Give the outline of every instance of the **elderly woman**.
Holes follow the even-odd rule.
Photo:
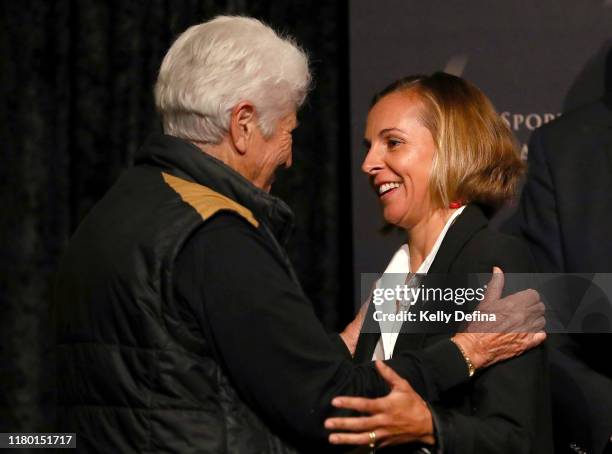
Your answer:
[[[523,168],[512,134],[483,93],[461,78],[442,73],[429,76],[412,76],[395,82],[376,96],[369,111],[365,135],[368,152],[362,167],[379,199],[385,222],[406,230],[407,241],[393,257],[385,273],[421,274],[434,273],[488,273],[495,265],[507,272],[532,272],[534,268],[528,249],[521,241],[489,229],[487,218],[512,196]],[[434,429],[428,441],[424,436],[419,439],[436,445],[445,453],[551,453],[548,386],[545,351],[542,345],[522,356],[496,365],[475,375],[469,384],[456,387],[430,403]],[[340,398],[333,401],[336,406],[365,412],[370,416],[328,419],[326,426],[337,432],[329,437],[333,443],[396,444],[414,441],[403,429],[406,422],[401,403],[406,384],[382,365],[381,369],[395,387],[389,398],[376,400]],[[411,326],[403,326],[392,333],[361,333],[355,357],[360,361],[386,360],[411,351],[418,351],[450,334],[409,333]],[[473,373],[471,357],[463,351],[467,368]]]

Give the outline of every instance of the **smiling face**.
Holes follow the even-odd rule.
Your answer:
[[[368,149],[367,155],[362,165],[362,169],[368,176],[382,206],[384,219],[389,223],[409,230],[431,214],[434,209],[429,190],[429,180],[436,147],[431,132],[421,123],[420,116],[424,107],[417,94],[412,91],[391,93],[383,97],[373,106],[368,115],[365,136],[365,142]]]

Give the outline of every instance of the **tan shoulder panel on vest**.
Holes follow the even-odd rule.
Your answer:
[[[190,182],[166,173],[162,172],[163,179],[181,198],[185,202],[194,208],[202,217],[205,220],[222,210],[229,210],[238,213],[256,228],[260,225],[250,210],[227,197],[205,186]]]

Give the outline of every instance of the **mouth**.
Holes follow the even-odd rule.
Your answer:
[[[377,193],[380,199],[381,198],[391,195],[394,192],[400,187],[402,183],[398,182],[386,182],[376,186]]]

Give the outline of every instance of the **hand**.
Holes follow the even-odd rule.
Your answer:
[[[363,304],[353,321],[347,325],[347,327],[339,334],[342,339],[346,345],[351,354],[354,355],[359,336],[367,311],[370,300]]]
[[[454,336],[453,340],[460,345],[472,362],[476,369],[486,367],[498,362],[517,356],[543,342],[546,338],[546,333],[542,331],[545,325],[545,306],[540,300],[539,293],[532,289],[524,290],[501,299],[504,283],[504,274],[500,268],[494,266],[492,279],[489,283],[483,300],[476,309],[484,313],[488,312],[496,314],[496,322],[472,322],[467,325],[465,331]]]
[[[371,441],[369,433],[374,432],[376,436],[376,445],[385,446],[418,441],[434,445],[433,425],[431,413],[424,401],[413,389],[409,383],[398,375],[388,366],[377,360],[376,366],[379,373],[391,387],[391,392],[385,397],[374,399],[351,397],[337,397],[332,400],[332,405],[338,408],[348,409],[369,414],[369,416],[328,418],[325,422],[325,427],[335,432],[328,437],[331,444],[369,445]]]

